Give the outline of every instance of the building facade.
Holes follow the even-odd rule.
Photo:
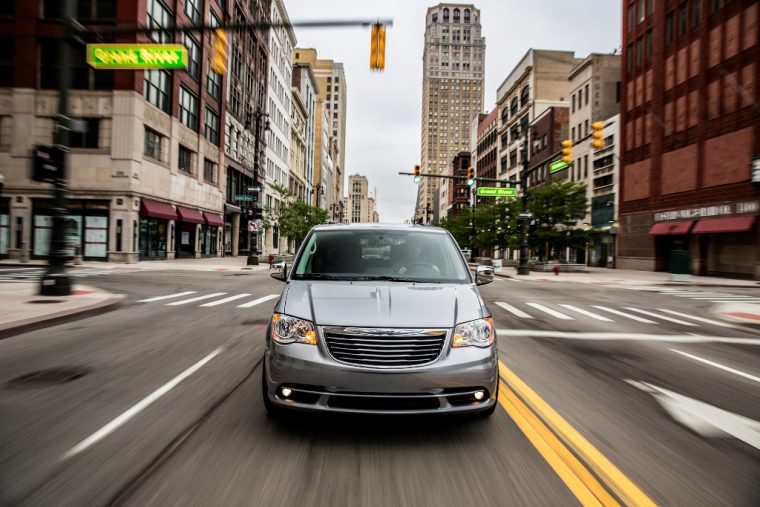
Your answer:
[[[317,106],[318,86],[311,65],[307,64],[293,64],[293,78],[292,87],[298,91],[303,102],[306,115],[305,134],[304,171],[304,186],[303,200],[311,203],[311,198],[314,187],[314,171],[316,132]]]
[[[421,166],[423,173],[446,174],[450,169],[453,158],[461,151],[470,151],[470,122],[483,111],[484,81],[485,39],[481,34],[480,11],[470,4],[441,3],[427,10],[423,64],[423,80],[421,154]],[[423,178],[419,185],[416,207],[416,218],[431,208],[436,217],[442,204],[449,198],[440,199],[440,178]]]
[[[70,136],[66,173],[71,249],[92,260],[132,262],[142,259],[171,259],[177,257],[221,256],[223,249],[224,175],[223,129],[226,104],[222,95],[225,79],[209,70],[210,35],[195,32],[175,33],[173,26],[204,22],[217,23],[225,17],[218,4],[189,1],[170,6],[158,0],[118,2],[91,2],[77,3],[77,17],[82,24],[153,25],[157,30],[138,39],[146,41],[183,43],[188,48],[189,58],[187,71],[97,71],[86,65],[84,44],[71,45],[72,76],[68,115],[78,121]],[[52,228],[52,185],[31,180],[34,147],[53,145],[58,103],[56,62],[60,45],[52,37],[58,32],[61,2],[50,0],[37,2],[15,1],[0,22],[0,44],[13,64],[5,66],[0,81],[0,163],[7,181],[0,203],[4,236],[0,256],[47,258]],[[124,36],[120,41],[137,40],[138,36]]]
[[[758,20],[760,3],[756,0],[710,1],[623,2],[623,36],[622,105],[620,131],[622,164],[617,266],[630,269],[667,270],[678,267],[672,260],[674,251],[688,252],[691,259],[690,271],[695,274],[760,278],[760,234],[756,218],[760,208],[760,191],[750,169],[753,157],[760,152],[760,127],[757,120],[757,105],[760,101],[760,46],[758,42]]]
[[[446,218],[457,216],[469,210],[470,200],[470,192],[471,188],[466,181],[467,172],[471,165],[471,153],[463,151],[457,154],[453,159],[450,174],[458,178],[456,179],[448,179],[445,184],[448,188],[447,194],[448,198],[446,209],[447,214]]]
[[[481,115],[477,124],[474,128],[476,139],[476,148],[473,153],[473,167],[475,168],[477,177],[488,178],[497,178],[498,144],[498,110],[495,106],[490,113]],[[479,186],[497,186],[497,184],[485,182]],[[486,202],[488,198],[478,198],[477,203]]]
[[[306,182],[307,127],[308,121],[308,111],[298,87],[291,87],[290,153],[289,174],[289,190],[295,199],[300,200],[306,200],[307,187]]]
[[[601,267],[615,267],[618,224],[618,208],[620,164],[620,138],[619,134],[620,114],[604,120],[604,148],[600,150],[592,150],[591,158],[592,172],[590,176],[589,187],[591,192],[590,201],[590,225],[594,233],[590,240],[588,260],[589,265]]]
[[[561,159],[561,142],[568,138],[570,109],[565,106],[552,106],[542,112],[529,124],[531,140],[529,166],[531,173],[528,179],[528,186],[539,185],[550,179],[569,179],[569,167],[552,173],[550,167],[551,163]]]

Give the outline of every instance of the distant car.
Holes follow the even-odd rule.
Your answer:
[[[270,412],[282,413],[282,409],[375,414],[467,413],[492,414],[497,404],[498,374],[496,335],[493,320],[476,286],[493,281],[493,269],[488,266],[478,266],[474,278],[452,235],[440,228],[357,224],[316,226],[305,239],[291,267],[286,263],[275,264],[272,277],[287,282],[267,329],[262,383],[264,404]]]

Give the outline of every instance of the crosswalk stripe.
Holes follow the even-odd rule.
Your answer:
[[[566,304],[561,304],[561,306],[570,310],[592,318],[601,321],[610,322],[614,322],[613,320],[603,316],[594,313],[574,306]]]
[[[532,316],[513,306],[503,302],[495,302],[496,305],[500,307],[518,317],[523,318],[529,319],[533,319]]]
[[[196,297],[184,300],[172,302],[173,303],[167,303],[168,306],[174,306],[187,304],[199,301],[216,297],[226,294],[224,291],[219,293],[214,293],[206,295]]]
[[[141,300],[136,301],[139,303],[153,302],[172,298],[179,297],[196,293],[196,291],[188,291],[169,295],[160,296]]]
[[[677,319],[670,317],[660,315],[653,312],[648,311],[630,307],[625,307],[625,309],[646,315],[655,318],[668,321],[687,326],[696,326],[696,324]]]
[[[757,299],[756,297],[750,296],[729,295],[717,294],[710,294],[706,295],[700,294],[702,295],[692,297],[692,299],[714,299],[718,298],[725,299]]]
[[[241,304],[243,305],[238,305],[237,308],[249,308],[257,305],[272,299],[279,297],[280,296],[276,294],[272,294],[257,299],[247,303]]]
[[[538,303],[527,303],[527,305],[544,312],[557,318],[563,320],[575,320],[574,318],[554,310]]]
[[[594,309],[595,308],[614,314],[639,322],[651,324],[655,324],[656,322],[634,315],[614,309],[602,306],[594,305]]]
[[[244,294],[240,294],[232,296],[219,300],[199,305],[202,307],[212,307],[232,301],[246,297],[251,295],[247,293],[242,293]]]
[[[732,299],[728,300],[724,299],[711,299],[710,302],[717,303],[755,303],[758,301],[755,299]]]
[[[667,309],[662,309],[661,311],[677,316],[718,326],[731,328],[736,327],[731,324],[714,320],[692,315],[687,314]]]

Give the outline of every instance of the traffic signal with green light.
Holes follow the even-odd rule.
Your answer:
[[[385,54],[385,40],[386,28],[384,24],[378,23],[372,24],[371,39],[370,70],[384,70]]]
[[[421,169],[420,165],[415,165],[414,168],[414,183],[418,183],[422,180]]]
[[[467,170],[467,185],[472,186],[475,182],[475,171],[473,167],[469,167]]]
[[[561,142],[562,149],[562,159],[566,164],[571,164],[573,160],[572,153],[572,148],[573,144],[572,140],[565,140]]]
[[[599,150],[603,149],[605,145],[604,140],[604,135],[603,131],[604,127],[604,123],[599,121],[592,124],[592,134],[593,140],[591,144],[594,149]]]
[[[224,74],[227,69],[227,51],[228,41],[225,33],[223,29],[217,28],[214,32],[212,44],[211,67],[213,71],[219,74]]]

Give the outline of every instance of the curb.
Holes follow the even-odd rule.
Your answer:
[[[114,295],[104,300],[95,302],[79,308],[59,311],[43,316],[16,320],[8,323],[0,323],[0,339],[40,329],[61,323],[88,317],[109,311],[120,305],[127,299],[127,295]]]

